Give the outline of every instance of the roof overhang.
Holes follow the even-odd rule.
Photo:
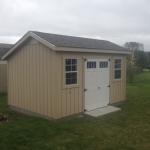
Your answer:
[[[35,39],[45,45],[51,49],[55,51],[61,51],[68,52],[66,51],[73,52],[89,52],[93,53],[91,52],[98,53],[106,53],[121,54],[127,54],[125,55],[131,54],[131,51],[127,50],[108,50],[92,49],[78,48],[62,47],[54,47],[56,46],[52,44],[41,38],[32,32],[30,31],[29,31],[13,46],[4,56],[3,54],[2,60],[7,60],[8,56],[9,56],[22,44],[29,38],[31,37]]]

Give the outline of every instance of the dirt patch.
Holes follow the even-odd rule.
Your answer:
[[[0,121],[8,121],[10,118],[10,116],[0,113]]]

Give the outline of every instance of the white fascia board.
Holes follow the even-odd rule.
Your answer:
[[[0,61],[0,64],[7,64],[7,61]]]
[[[89,49],[79,48],[75,48],[61,47],[56,47],[55,50],[57,51],[61,51],[68,52],[66,51],[73,52],[86,52],[93,53],[91,52],[96,53],[106,53],[121,54],[127,54],[125,55],[131,54],[131,51],[125,50],[107,50],[93,49]]]

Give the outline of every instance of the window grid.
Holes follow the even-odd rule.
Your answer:
[[[65,79],[66,85],[72,85],[77,84],[77,59],[65,59]]]
[[[120,59],[115,59],[114,66],[114,79],[121,79],[121,70],[122,60]]]
[[[96,68],[96,62],[92,61],[91,62],[87,62],[87,67],[88,69],[92,68]]]
[[[104,61],[99,63],[99,68],[108,68],[108,62]]]

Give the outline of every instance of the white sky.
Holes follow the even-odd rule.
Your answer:
[[[122,46],[126,42],[138,42],[143,43],[145,47],[145,51],[150,51],[150,0],[0,0],[0,43],[15,43],[29,30],[60,34],[66,35],[86,37],[99,39],[108,40]]]

